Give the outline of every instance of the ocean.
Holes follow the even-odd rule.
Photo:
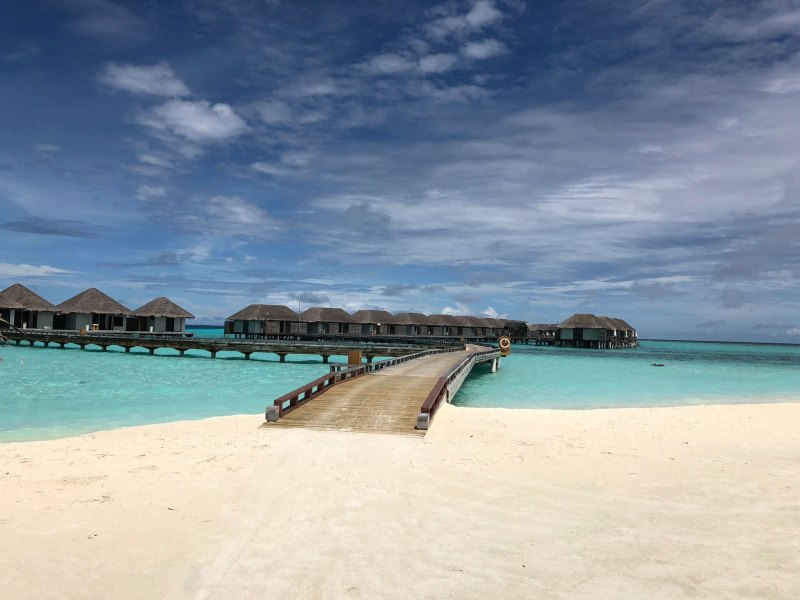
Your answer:
[[[290,355],[282,365],[273,354],[253,354],[251,361],[243,361],[240,354],[220,352],[216,360],[190,351],[184,358],[148,355],[145,351],[133,352],[45,348],[10,345],[0,349],[0,441],[50,439],[127,426],[227,415],[261,413],[275,398],[329,371],[319,357]],[[456,405],[482,407],[581,409],[615,407],[667,406],[729,402],[777,402],[800,398],[800,346],[644,341],[639,348],[622,350],[581,350],[514,345],[511,356],[502,359],[499,372],[492,374],[486,366],[477,367],[453,400]],[[221,335],[221,330],[195,330],[197,336]],[[343,362],[345,357],[331,357],[331,362]]]

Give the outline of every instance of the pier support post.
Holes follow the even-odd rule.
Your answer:
[[[329,355],[321,355],[323,364],[328,364],[329,360]]]
[[[63,349],[65,348],[65,343],[60,343],[58,344],[62,350]]]
[[[368,355],[367,354],[366,359],[367,364],[371,364],[373,362],[374,356],[370,355]]]
[[[491,371],[492,373],[496,373],[499,367],[499,358],[494,358],[492,361]]]
[[[213,350],[211,351],[209,351],[211,356],[211,358],[216,358],[217,354],[217,351]]]
[[[107,351],[107,347],[109,346],[103,345],[102,344],[101,349],[104,353],[105,352]]]
[[[153,356],[155,352],[155,348],[151,348],[153,347],[149,348],[148,347],[148,351],[149,355]]]
[[[246,360],[249,360],[250,358],[251,353],[249,352],[243,352],[245,361]]]
[[[126,346],[124,350],[126,354],[127,353],[130,353],[131,349],[131,347],[127,346]]]
[[[19,346],[21,345],[21,340],[17,339],[19,340],[16,340],[16,345]]]
[[[416,429],[421,430],[428,430],[430,423],[430,414],[426,413],[420,413],[417,418]]]
[[[277,422],[279,418],[280,414],[280,407],[273,405],[271,405],[266,407],[265,417],[267,421],[272,422]]]
[[[285,363],[286,354],[284,353],[278,353],[280,363]]]
[[[84,344],[80,344],[80,350],[84,350],[86,349],[86,345]]]
[[[179,351],[179,356],[182,357],[185,355],[185,350],[179,350],[178,353]]]

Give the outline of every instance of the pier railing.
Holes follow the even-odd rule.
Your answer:
[[[427,429],[436,412],[443,401],[449,401],[450,385],[463,373],[465,369],[470,369],[482,357],[499,357],[499,351],[494,348],[473,353],[452,368],[438,380],[421,407],[417,425],[417,429]]]
[[[378,371],[427,356],[444,353],[463,351],[465,346],[460,347],[424,350],[419,352],[372,363],[343,369],[337,365],[332,366],[330,373],[314,380],[274,400],[272,405],[267,406],[265,416],[267,421],[277,421],[278,419],[327,391],[335,385],[366,374]]]

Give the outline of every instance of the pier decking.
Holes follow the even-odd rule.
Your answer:
[[[475,364],[499,360],[499,350],[471,345],[462,350],[425,356],[388,368],[366,373],[361,376],[328,386],[321,384],[324,393],[283,409],[281,417],[273,423],[267,423],[265,427],[302,427],[326,430],[339,430],[416,435],[423,435],[429,421],[441,401],[446,401],[454,394]],[[288,401],[302,395],[302,388],[277,400],[275,404],[282,406]],[[418,429],[421,415],[427,410],[423,428]]]
[[[180,333],[151,333],[38,330],[7,330],[5,336],[18,344],[25,342],[32,346],[39,344],[46,347],[54,344],[64,349],[68,344],[84,349],[90,346],[99,347],[103,352],[112,347],[122,348],[126,353],[135,348],[146,349],[151,355],[161,348],[176,350],[182,356],[188,350],[203,350],[213,357],[219,352],[238,352],[247,360],[254,353],[277,353],[282,363],[288,354],[319,355],[326,364],[330,356],[347,355],[350,350],[360,350],[370,363],[374,357],[397,357],[410,354],[421,349],[430,348],[432,344],[426,344],[412,340],[377,341],[364,339],[320,338],[305,336],[292,339],[243,339],[190,337]],[[450,341],[451,346],[456,342]],[[439,343],[434,347],[443,345]]]

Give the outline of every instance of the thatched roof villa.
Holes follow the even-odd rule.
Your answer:
[[[361,325],[361,329],[360,333],[363,335],[392,335],[396,334],[396,319],[394,315],[384,310],[360,310],[352,314],[353,322]]]
[[[238,337],[263,337],[267,335],[288,335],[306,332],[306,324],[300,320],[299,314],[284,305],[252,304],[228,317],[225,322],[225,333],[234,335]]]
[[[395,316],[398,326],[397,331],[398,335],[403,335],[412,336],[425,334],[428,325],[436,325],[428,316],[421,313],[405,312],[401,313],[396,313]]]
[[[132,312],[135,318],[129,318],[127,329],[133,331],[176,332],[184,332],[186,318],[195,318],[193,315],[166,297],[158,297]]]
[[[14,326],[18,328],[52,328],[56,309],[54,305],[23,285],[16,283],[0,292],[0,316]]]
[[[587,348],[612,348],[629,347],[638,345],[635,331],[626,323],[617,319],[585,313],[573,315],[561,323],[556,330],[556,345],[561,346]],[[620,331],[627,332],[620,336]]]
[[[126,319],[133,315],[132,311],[111,298],[101,291],[95,288],[90,288],[56,306],[57,315],[54,320],[54,328],[59,329],[84,329],[88,328],[102,330],[126,331]]]
[[[352,316],[341,308],[311,307],[301,313],[300,318],[309,325],[307,330],[309,334],[357,334],[361,332],[361,324],[355,322]]]

